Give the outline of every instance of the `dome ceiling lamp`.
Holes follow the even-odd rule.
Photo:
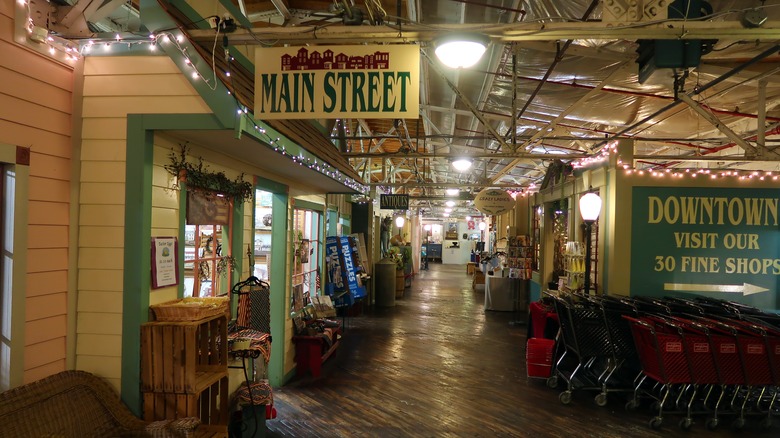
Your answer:
[[[436,46],[435,53],[440,62],[446,66],[452,68],[469,68],[476,64],[482,57],[487,48],[490,39],[485,35],[469,33],[450,33],[435,40]]]
[[[471,168],[472,164],[472,160],[465,158],[461,158],[452,162],[453,167],[457,170],[457,171],[462,172],[466,171]]]

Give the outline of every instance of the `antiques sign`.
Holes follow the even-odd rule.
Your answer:
[[[409,194],[380,194],[380,209],[407,210],[409,209]]]
[[[777,189],[686,187],[634,187],[632,206],[631,265],[631,293],[639,295],[701,295],[735,301],[765,309],[776,309],[778,305],[778,288],[780,282],[780,202]]]
[[[276,47],[255,49],[255,119],[276,119],[361,118],[419,118],[420,53],[417,45],[356,45],[350,46]]]

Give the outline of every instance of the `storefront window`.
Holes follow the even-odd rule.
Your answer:
[[[566,275],[565,270],[565,256],[564,258],[566,244],[569,240],[568,235],[569,224],[568,203],[564,201],[556,201],[553,206],[553,210],[552,221],[554,244],[552,281],[557,283],[559,278]]]
[[[532,240],[532,268],[535,272],[539,270],[539,266],[541,242],[541,225],[543,218],[543,209],[541,205],[538,205],[533,207],[532,234],[531,238]]]
[[[293,266],[293,301],[291,305],[291,310],[298,310],[309,303],[310,296],[320,293],[321,281],[319,270],[321,251],[320,243],[321,212],[305,209],[294,209],[293,236],[293,255],[294,259]]]
[[[226,227],[219,225],[186,225],[185,232],[184,285],[184,296],[204,297],[219,295],[226,292],[230,279],[231,274],[228,259],[230,255],[230,248]]]
[[[270,265],[271,243],[273,222],[272,207],[272,193],[260,190],[256,190],[255,204],[254,265],[253,275],[259,279],[265,281],[270,281]]]

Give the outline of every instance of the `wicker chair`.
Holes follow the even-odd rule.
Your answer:
[[[198,418],[188,418],[171,421],[162,421],[149,423],[136,418],[121,401],[111,386],[98,376],[82,371],[65,371],[37,381],[0,393],[0,437],[61,437],[65,438],[108,437],[190,437],[199,423]]]

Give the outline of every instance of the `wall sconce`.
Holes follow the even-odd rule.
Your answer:
[[[486,50],[490,39],[484,35],[465,33],[451,33],[437,39],[435,53],[441,63],[451,68],[467,68],[473,66],[479,61]]]

